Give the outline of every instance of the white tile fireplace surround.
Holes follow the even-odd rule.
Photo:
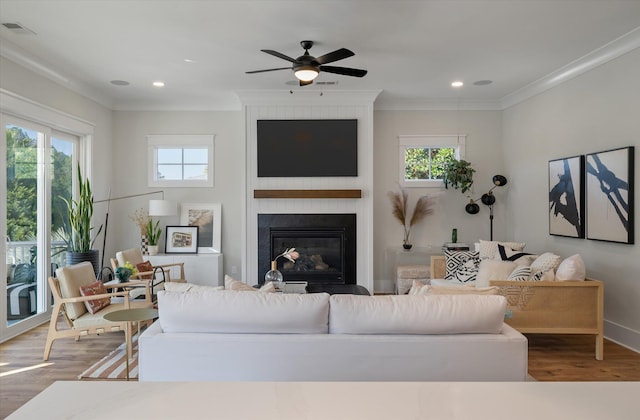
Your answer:
[[[373,265],[373,106],[379,91],[325,91],[300,89],[293,91],[267,91],[237,92],[243,104],[245,124],[246,158],[246,209],[243,270],[243,280],[249,284],[258,284],[258,273],[258,214],[356,214],[356,283],[374,292]],[[353,177],[268,178],[257,176],[257,121],[267,119],[357,119],[358,175]],[[261,190],[304,190],[306,196],[327,196],[315,192],[345,190],[353,190],[361,192],[360,198],[254,198],[254,193]]]

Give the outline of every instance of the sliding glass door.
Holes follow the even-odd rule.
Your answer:
[[[51,303],[47,279],[65,260],[64,249],[65,227],[68,223],[65,204],[61,197],[68,198],[72,196],[75,164],[79,138],[52,130],[47,127],[2,114],[2,125],[5,131],[5,141],[2,145],[2,171],[6,176],[1,189],[6,214],[2,215],[7,222],[0,228],[0,232],[5,239],[1,249],[6,262],[0,284],[6,295],[6,309],[1,316],[0,332],[2,337],[12,336],[41,323],[48,317]]]

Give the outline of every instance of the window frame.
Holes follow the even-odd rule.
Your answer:
[[[147,135],[148,163],[148,187],[214,187],[214,157],[215,135],[211,134],[204,135]],[[203,148],[207,149],[207,178],[195,180],[184,179],[178,180],[168,180],[156,178],[158,165],[157,152],[160,149],[188,149],[191,148]]]
[[[453,148],[456,160],[465,159],[466,135],[398,135],[398,153],[399,161],[398,169],[399,183],[402,187],[439,188],[444,187],[443,181],[439,179],[432,179],[410,180],[405,179],[406,169],[405,163],[406,155],[406,150],[412,148]]]

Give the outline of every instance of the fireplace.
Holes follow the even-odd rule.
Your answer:
[[[264,275],[270,268],[270,262],[287,248],[295,247],[300,256],[294,264],[283,258],[278,259],[278,268],[283,274],[285,281],[305,281],[311,284],[356,284],[356,214],[258,214],[258,278],[261,285],[264,281]]]

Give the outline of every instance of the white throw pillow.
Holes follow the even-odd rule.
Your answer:
[[[561,262],[561,257],[550,252],[545,252],[536,259],[531,265],[531,269],[532,273],[543,272],[550,270],[556,270]]]
[[[497,286],[485,287],[461,286],[463,287],[436,287],[432,286],[427,290],[425,294],[430,295],[499,295],[499,289]]]
[[[580,281],[585,280],[586,276],[586,270],[585,265],[583,260],[579,254],[574,255],[569,257],[562,261],[558,267],[555,275],[556,281]]]
[[[525,248],[526,244],[525,243],[515,242],[488,241],[481,240],[480,241],[479,251],[481,259],[488,258],[494,259],[498,251],[498,245],[502,245],[515,251],[521,251]]]
[[[516,263],[516,265],[529,266],[539,257],[536,255],[525,253],[521,251],[517,251],[499,244],[498,247],[498,251],[493,259],[497,260],[508,261],[512,261]]]
[[[188,283],[168,282],[164,282],[164,290],[178,292],[198,292],[219,291],[224,290],[224,286],[213,286],[197,285]]]
[[[485,259],[480,262],[478,274],[476,278],[476,287],[486,287],[490,286],[490,280],[506,280],[508,277],[517,266],[515,262],[509,261],[501,261],[490,259]]]
[[[224,290],[243,291],[247,291],[258,292],[256,291],[265,292],[276,292],[275,286],[271,281],[265,284],[258,289],[241,281],[235,279],[230,276],[225,275],[225,283]]]

